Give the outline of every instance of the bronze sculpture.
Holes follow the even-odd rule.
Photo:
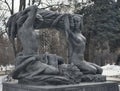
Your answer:
[[[37,6],[31,6],[24,10],[24,11],[16,13],[15,15],[11,16],[7,24],[8,28],[8,34],[11,39],[14,40],[14,39],[17,35],[21,42],[23,50],[17,55],[16,60],[16,69],[13,71],[12,76],[14,79],[18,79],[19,83],[29,84],[38,85],[46,85],[51,84],[53,85],[70,84],[80,83],[84,77],[84,75],[92,74],[92,76],[103,73],[102,72],[102,70],[98,65],[91,63],[85,61],[84,58],[85,45],[86,41],[85,37],[82,35],[81,30],[83,25],[82,22],[82,18],[83,19],[81,15],[73,14],[62,14],[44,10],[37,8]],[[62,57],[52,54],[38,54],[37,52],[38,46],[36,38],[34,29],[48,28],[52,28],[56,28],[56,29],[61,32],[65,33],[67,39],[69,44],[69,53],[70,57],[69,58],[69,63],[71,64],[64,64],[64,60]],[[99,78],[102,78],[94,81],[103,81],[105,80],[103,76],[99,75]]]

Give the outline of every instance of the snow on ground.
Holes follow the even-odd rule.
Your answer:
[[[120,77],[120,66],[107,64],[108,65],[102,66],[103,71],[102,75],[109,76],[116,76]]]
[[[2,91],[2,83],[6,77],[6,75],[2,76],[0,76],[0,91]]]

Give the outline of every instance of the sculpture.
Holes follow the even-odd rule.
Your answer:
[[[94,74],[94,75],[103,73],[102,72],[102,70],[99,66],[92,63],[86,62],[84,59],[85,41],[86,41],[85,37],[81,34],[82,24],[82,17],[81,15],[73,14],[61,14],[50,11],[48,11],[37,8],[37,6],[33,6],[29,7],[23,11],[17,13],[9,18],[7,25],[8,27],[8,34],[11,40],[15,40],[14,39],[17,35],[21,42],[23,50],[17,55],[16,60],[16,67],[12,74],[13,79],[18,79],[19,83],[25,84],[42,85],[46,85],[50,84],[52,85],[71,84],[80,83],[84,77],[85,74]],[[62,57],[52,54],[47,53],[43,54],[38,54],[37,52],[38,46],[36,38],[34,29],[48,28],[52,28],[50,27],[58,29],[61,32],[65,33],[67,39],[69,44],[69,53],[70,57],[69,58],[69,63],[71,64],[64,64],[64,60]],[[106,79],[103,79],[104,77],[100,75],[101,80],[95,80],[98,81],[103,81]]]

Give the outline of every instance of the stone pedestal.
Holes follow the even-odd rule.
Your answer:
[[[9,82],[7,83],[3,83],[3,91],[119,91],[118,86],[118,84],[113,82],[103,82],[89,83],[83,83],[72,85],[66,85],[52,86],[33,86],[20,84]]]

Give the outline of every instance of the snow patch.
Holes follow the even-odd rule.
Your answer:
[[[112,65],[108,64],[107,65],[100,67],[104,70],[103,71],[102,75],[109,76],[120,76],[120,66],[116,65]]]

